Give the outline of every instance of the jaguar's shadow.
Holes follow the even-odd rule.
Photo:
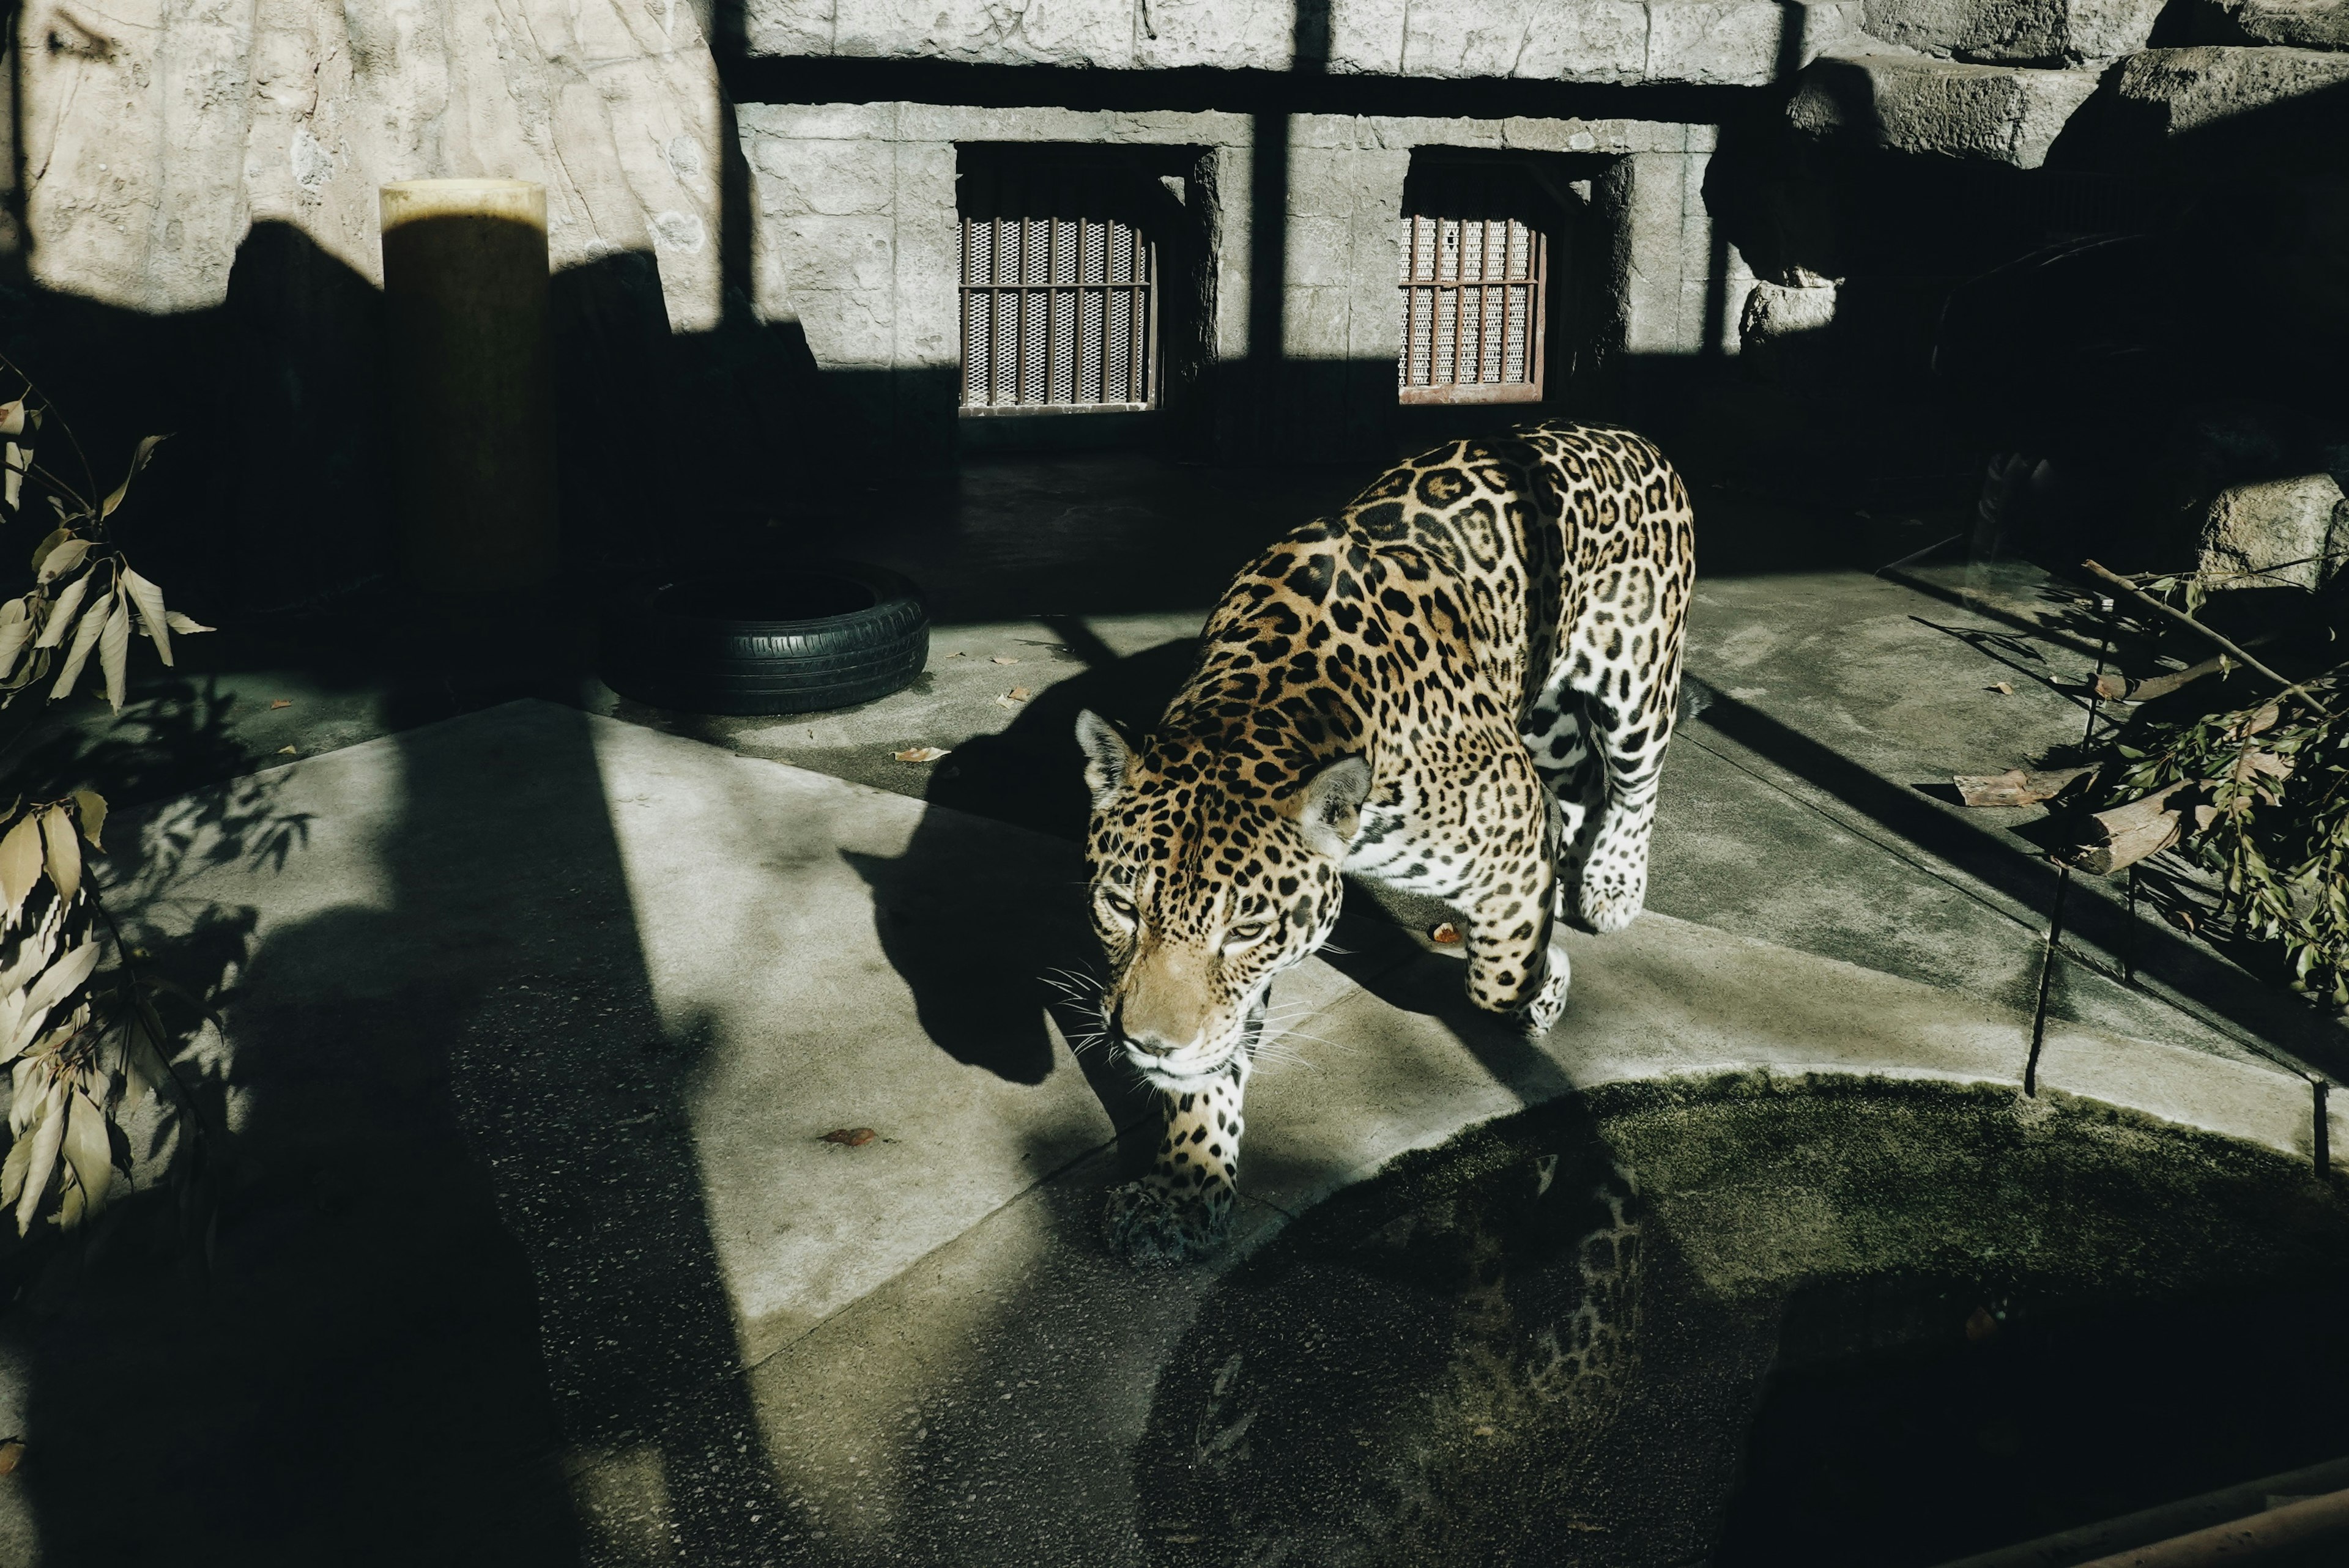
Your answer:
[[[873,892],[876,931],[884,954],[910,990],[924,1031],[947,1055],[1016,1083],[1039,1084],[1053,1070],[1056,1049],[1047,1018],[1077,1050],[1077,1061],[1113,1123],[1123,1130],[1149,1120],[1152,1099],[1137,1078],[1091,1040],[1097,1032],[1098,950],[1084,913],[1081,841],[1088,808],[1073,731],[1077,712],[1090,707],[1137,733],[1154,720],[1190,667],[1195,645],[1185,639],[1088,667],[1039,693],[1005,731],[960,745],[933,777],[927,810],[898,856],[842,853]],[[1030,834],[1006,834],[997,823],[1029,829]]]

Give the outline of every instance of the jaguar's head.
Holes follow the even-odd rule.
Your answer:
[[[1154,1086],[1176,1093],[1197,1090],[1246,1057],[1255,1045],[1255,1015],[1273,977],[1319,949],[1335,926],[1341,902],[1340,864],[1356,832],[1371,771],[1361,756],[1332,761],[1302,777],[1266,778],[1281,770],[1254,752],[1245,759],[1221,754],[1204,742],[1147,740],[1137,749],[1098,716],[1084,711],[1076,724],[1092,805],[1088,839],[1092,916],[1110,969],[1102,1011],[1109,1039]]]

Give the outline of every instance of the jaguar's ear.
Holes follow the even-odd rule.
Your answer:
[[[1367,758],[1355,755],[1332,763],[1309,779],[1296,797],[1299,825],[1309,847],[1336,860],[1344,858],[1360,826],[1360,810],[1367,797],[1372,777]]]
[[[1094,810],[1102,809],[1123,786],[1133,752],[1123,738],[1110,723],[1090,710],[1080,710],[1075,726],[1076,738],[1087,758],[1084,776]]]

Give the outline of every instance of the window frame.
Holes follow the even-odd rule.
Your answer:
[[[958,211],[959,416],[968,418],[1148,413],[1160,408],[1164,371],[1160,335],[1160,304],[1163,260],[1158,241],[1142,224],[1113,215],[1016,214],[1001,211],[990,215]],[[1141,382],[1142,400],[1079,401],[1090,301],[1099,299],[1102,310],[1100,377],[1102,392],[1108,391],[1112,315],[1121,296],[1126,304],[1128,388]],[[1022,185],[1050,190],[1053,200],[1040,204],[1113,207],[1113,202],[1063,201],[1082,185],[1049,162],[1003,180],[1016,191]],[[985,401],[973,401],[974,299],[988,299]],[[1043,398],[1028,401],[1030,315],[1040,300],[1043,317]],[[1005,320],[1004,300],[1017,300],[1011,357],[1012,401],[995,399],[1005,369],[995,347]],[[1019,275],[1012,282],[997,279],[1006,225],[1019,229],[1014,248]],[[1119,228],[1133,236],[1133,276],[1111,279]],[[1102,233],[1102,277],[1087,278],[1087,232]],[[1030,281],[1032,229],[1044,228],[1042,281]],[[1069,401],[1056,400],[1063,345],[1067,346]],[[1074,340],[1064,340],[1061,302],[1071,295]],[[986,265],[975,266],[975,236],[987,234]],[[1040,203],[999,199],[988,204],[1000,209]],[[1074,228],[1074,247],[1063,246],[1065,228]],[[981,269],[988,281],[974,281]]]
[[[1397,286],[1403,298],[1402,342],[1398,356],[1397,397],[1401,406],[1448,406],[1540,403],[1547,396],[1547,345],[1550,311],[1549,247],[1552,237],[1546,227],[1508,213],[1475,219],[1464,215],[1476,201],[1411,202]],[[1499,366],[1506,375],[1510,315],[1509,293],[1514,288],[1525,289],[1525,380],[1483,380],[1490,294],[1499,292]],[[1472,223],[1482,227],[1475,278],[1458,276],[1442,278],[1444,224],[1455,222],[1464,237]],[[1476,379],[1460,380],[1465,300],[1473,291],[1478,297]],[[1429,295],[1427,383],[1413,385],[1411,377],[1422,294]],[[1438,380],[1440,328],[1448,308],[1451,324],[1450,378]],[[1510,229],[1522,229],[1527,237],[1526,272],[1516,274],[1510,260],[1516,253]],[[1500,273],[1495,276],[1491,267],[1495,225],[1501,226]],[[1464,211],[1458,217],[1415,209],[1457,204]],[[1420,276],[1423,253],[1430,264]],[[1464,261],[1464,242],[1457,249]]]

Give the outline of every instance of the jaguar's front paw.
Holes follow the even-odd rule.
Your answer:
[[[1112,1253],[1133,1264],[1175,1264],[1194,1260],[1218,1249],[1228,1233],[1230,1212],[1229,1189],[1219,1189],[1224,1201],[1217,1204],[1211,1194],[1176,1193],[1162,1181],[1147,1178],[1113,1189],[1108,1195],[1102,1217],[1103,1238]]]
[[[1584,923],[1593,931],[1602,934],[1617,933],[1628,927],[1643,910],[1647,880],[1645,864],[1596,857],[1585,870],[1578,887],[1578,912]]]
[[[1541,986],[1509,1014],[1528,1038],[1537,1040],[1546,1037],[1563,1015],[1570,985],[1570,963],[1564,948],[1554,944],[1548,948],[1546,973]]]

